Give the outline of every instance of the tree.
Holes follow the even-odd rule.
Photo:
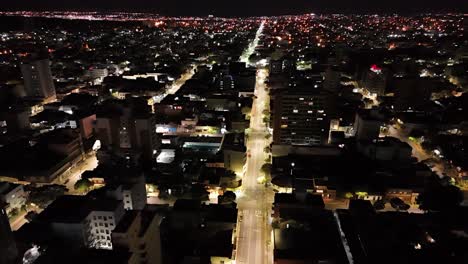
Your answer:
[[[244,115],[246,120],[249,120],[251,115],[252,110],[251,107],[247,106],[245,106],[241,108],[241,113]]]
[[[265,146],[264,148],[264,152],[269,153],[271,152],[271,147],[269,146]]]
[[[429,181],[423,192],[418,196],[417,201],[420,206],[420,209],[428,211],[439,211],[450,210],[458,207],[463,200],[463,195],[459,188],[455,186],[451,185],[443,186],[437,176],[433,176]]]
[[[271,138],[271,134],[266,134],[265,137],[265,139],[269,140]]]
[[[219,196],[219,198],[218,198],[220,203],[231,203],[235,202],[236,198],[236,196],[234,192],[230,191],[226,191],[224,194],[224,195]]]
[[[9,215],[10,219],[11,218],[18,216],[19,212],[20,211],[16,208],[15,208],[11,210],[8,215]]]
[[[85,192],[89,191],[89,190],[93,185],[93,184],[90,180],[82,178],[83,179],[78,180],[74,185],[74,189],[80,192]]]
[[[250,115],[252,110],[251,107],[245,106],[241,108],[241,113],[244,115]]]
[[[265,174],[266,175],[270,175],[272,170],[272,164],[270,163],[267,163],[263,164],[261,168],[261,172]]]
[[[62,195],[64,195],[67,190],[67,188],[61,185],[46,185],[41,187],[35,188],[31,188],[30,193],[28,197],[28,203],[30,203],[34,204],[40,208],[44,208],[58,197]]]
[[[231,178],[231,179],[235,179],[237,176],[235,172],[231,170],[226,170],[225,172],[225,176]]]

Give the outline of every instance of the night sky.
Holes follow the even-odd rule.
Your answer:
[[[416,13],[432,11],[442,12],[453,11],[464,12],[468,11],[468,7],[467,0],[394,0],[387,1],[381,0],[286,0],[284,1],[272,0],[166,0],[162,1],[158,0],[19,0],[7,1],[3,0],[0,9],[41,10],[116,10],[139,11],[151,11],[160,13],[166,15],[203,15],[212,14],[220,16],[278,15],[287,14],[299,14],[311,12],[323,13],[328,12],[356,13],[381,12],[393,12]]]

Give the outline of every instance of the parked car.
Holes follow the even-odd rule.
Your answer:
[[[376,211],[377,210],[381,210],[385,209],[386,202],[383,200],[379,200],[377,201],[376,201],[373,205]]]
[[[410,205],[406,204],[404,201],[397,197],[393,197],[395,198],[390,199],[390,203],[393,208],[397,210],[408,210],[410,207]]]

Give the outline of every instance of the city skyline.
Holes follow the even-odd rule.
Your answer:
[[[72,10],[91,11],[95,10],[102,11],[131,11],[152,12],[159,13],[163,15],[180,16],[192,16],[190,15],[202,16],[211,15],[232,17],[241,16],[253,16],[290,15],[314,12],[321,13],[345,13],[349,14],[358,13],[398,13],[415,14],[423,12],[466,12],[468,8],[462,1],[458,0],[437,1],[433,0],[426,1],[422,0],[414,0],[410,1],[398,0],[386,2],[367,0],[348,1],[342,0],[296,0],[292,3],[286,1],[276,2],[264,0],[253,0],[255,1],[242,0],[231,3],[223,1],[207,0],[192,1],[186,0],[162,1],[140,0],[107,0],[91,1],[87,0],[83,1],[73,0],[66,1],[54,0],[34,1],[20,0],[18,1],[3,3],[0,10]]]
[[[419,1],[404,6],[400,0],[391,5],[405,8],[407,13],[394,14],[388,5],[364,0],[341,6],[357,5],[349,10],[358,13],[378,7],[387,14],[359,14],[331,13],[315,8],[326,1],[295,1],[272,4],[262,0],[228,2],[176,0],[156,6],[155,1],[68,1],[59,7],[56,0],[43,1],[30,11],[19,1],[22,11],[0,11],[0,257],[0,264],[137,264],[307,264],[314,263],[357,264],[468,263],[468,44],[468,16],[462,12],[446,13],[440,7],[437,13],[424,13],[419,6],[413,16],[410,11]],[[345,1],[334,0],[336,9]]]

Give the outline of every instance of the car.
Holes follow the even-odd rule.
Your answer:
[[[399,209],[405,211],[409,210],[411,206],[405,203],[399,207]]]
[[[397,210],[402,210],[406,211],[406,210],[410,209],[410,205],[406,204],[403,200],[397,197],[393,197],[395,198],[390,199],[390,203],[393,208]]]
[[[385,209],[385,204],[386,204],[384,200],[380,200],[376,201],[373,205],[376,211],[377,210],[381,210]]]
[[[391,198],[390,201],[391,206],[395,209],[398,209],[405,204],[404,201],[397,197],[393,197],[395,198]]]

